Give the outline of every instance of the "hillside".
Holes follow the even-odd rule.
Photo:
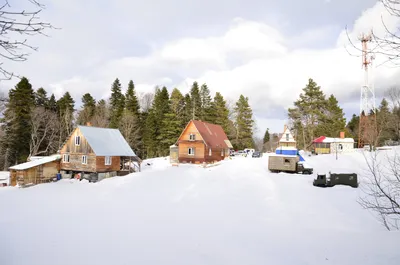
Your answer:
[[[371,213],[361,208],[357,202],[362,190],[341,186],[325,189],[313,187],[312,182],[314,176],[269,173],[265,156],[261,158],[236,158],[222,162],[221,165],[205,169],[194,165],[170,166],[165,158],[147,160],[142,173],[105,180],[95,184],[68,180],[21,189],[9,187],[0,189],[0,264],[14,265],[31,264],[39,265],[130,264],[168,264],[172,265],[205,264],[209,265],[238,264],[307,264],[318,265],[325,264],[350,265],[400,264],[400,255],[398,248],[400,241],[400,232],[387,232]],[[348,155],[340,155],[337,161],[334,155],[306,157],[307,162],[315,168],[314,173],[332,171],[354,171],[360,174],[365,163],[361,152]]]

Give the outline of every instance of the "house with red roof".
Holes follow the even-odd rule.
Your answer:
[[[333,138],[329,137],[321,136],[313,140],[313,149],[314,153],[319,154],[342,153],[350,152],[354,151],[354,146],[355,142],[353,138],[345,138],[344,136],[344,132],[340,132],[340,138]]]
[[[180,163],[211,163],[223,160],[230,155],[230,151],[233,147],[222,127],[219,125],[209,123],[197,120],[191,120],[187,125],[181,134],[176,143],[178,147],[178,159]]]

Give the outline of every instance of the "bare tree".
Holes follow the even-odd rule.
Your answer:
[[[27,36],[40,35],[48,36],[44,33],[48,29],[55,28],[49,23],[40,21],[39,13],[46,7],[35,0],[28,0],[32,5],[34,10],[30,11],[15,11],[11,6],[7,0],[5,0],[4,4],[0,6],[0,44],[1,50],[0,55],[3,59],[18,62],[26,61],[29,55],[29,53],[25,50],[30,50],[37,51],[38,47],[34,47],[27,42]],[[0,73],[3,77],[1,79],[11,79],[15,74],[4,68],[2,61],[0,64]]]
[[[124,111],[123,115],[122,115],[119,128],[122,134],[132,148],[137,149],[140,144],[140,131],[139,122],[136,116],[131,113],[128,111]]]
[[[359,201],[361,206],[376,213],[378,216],[382,224],[389,230],[398,230],[400,227],[400,156],[396,153],[392,156],[387,155],[383,157],[379,157],[378,152],[373,152],[369,158],[365,157],[368,167],[368,171],[363,180],[365,182],[360,187],[366,196],[361,197]]]
[[[0,114],[1,116],[6,108],[7,98],[7,97],[3,95],[5,94],[1,93],[0,94]]]
[[[96,106],[95,110],[95,114],[91,119],[90,121],[92,125],[98,127],[105,128],[109,127],[110,118],[109,120],[110,115],[109,110],[109,106],[105,100],[101,100]]]
[[[143,112],[149,112],[147,111],[151,108],[154,98],[154,93],[139,93],[139,100],[142,113]]]
[[[31,134],[30,149],[30,153],[29,157],[45,153],[53,152],[58,149],[57,140],[59,136],[59,123],[57,114],[49,110],[47,110],[42,107],[37,107],[33,109],[31,116],[31,125],[32,129]]]
[[[254,135],[253,140],[255,144],[255,149],[258,151],[262,152],[263,150],[263,139],[261,137],[255,136]]]

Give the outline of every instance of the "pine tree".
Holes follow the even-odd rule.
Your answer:
[[[226,105],[226,102],[223,97],[219,92],[216,92],[214,99],[213,106],[215,114],[214,120],[214,124],[221,125],[227,135],[231,133],[230,130],[229,122],[230,124],[229,115],[229,111]]]
[[[270,137],[269,128],[267,128],[265,133],[264,136],[263,140],[263,144],[265,144],[270,141]]]
[[[328,99],[324,107],[319,123],[316,133],[318,135],[323,135],[329,137],[338,137],[340,132],[344,131],[346,125],[346,121],[343,110],[339,105],[337,99],[332,94]]]
[[[169,148],[172,145],[176,142],[182,130],[182,127],[174,112],[171,111],[165,114],[164,115],[161,128],[160,127],[159,143],[162,148],[161,155],[165,156],[166,155],[168,154]]]
[[[200,93],[201,105],[199,119],[200,117],[200,120],[212,123],[216,122],[215,121],[215,114],[209,88],[206,84],[201,85]]]
[[[381,102],[377,112],[376,117],[377,122],[376,123],[378,136],[377,142],[380,146],[384,144],[386,140],[389,140],[395,137],[395,133],[393,125],[393,116],[389,108],[389,104],[385,98],[383,98]]]
[[[5,153],[5,162],[4,167],[6,168],[10,165],[25,162],[29,154],[29,146],[31,135],[31,114],[32,110],[35,105],[35,94],[31,84],[30,85],[28,78],[22,77],[18,84],[14,88],[9,91],[9,101],[7,105],[7,108],[4,114],[5,126],[5,137],[1,139],[2,149]]]
[[[35,105],[38,107],[47,107],[49,102],[49,99],[47,97],[47,92],[43,88],[39,88],[35,93]]]
[[[133,114],[138,116],[140,108],[139,104],[138,99],[136,95],[134,84],[132,80],[129,81],[129,82],[127,91],[125,97],[125,108]]]
[[[191,91],[190,89],[191,108],[192,118],[190,119],[199,119],[199,118],[201,114],[201,107],[202,103],[201,102],[201,98],[198,83],[195,81],[192,86]]]
[[[298,147],[301,148],[306,147],[310,144],[317,134],[316,130],[322,119],[327,102],[324,94],[319,86],[310,78],[307,85],[303,90],[298,100],[294,102],[295,107],[288,110],[288,115],[290,120],[294,126],[294,130],[297,131],[297,139],[301,139],[303,141],[297,141]],[[301,138],[298,136],[301,135]]]
[[[122,116],[125,105],[125,98],[121,90],[121,86],[120,82],[118,78],[116,78],[112,85],[111,91],[112,91],[110,99],[110,127],[113,128],[118,128],[120,120]]]
[[[236,138],[235,145],[236,143],[237,148],[241,149],[254,147],[253,136],[253,128],[254,122],[252,114],[252,111],[248,102],[248,98],[241,95],[239,99],[236,103],[235,110],[236,116],[236,120],[235,124],[237,133]]]

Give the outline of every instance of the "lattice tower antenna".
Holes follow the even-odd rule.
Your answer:
[[[365,132],[372,124],[367,121],[370,120],[369,114],[370,116],[371,112],[375,115],[376,106],[375,105],[375,95],[373,77],[372,79],[373,69],[372,64],[375,57],[368,49],[368,43],[372,41],[372,32],[366,35],[362,34],[359,38],[362,44],[362,67],[364,71],[364,83],[361,90],[360,114],[358,148],[362,147],[364,144]]]

